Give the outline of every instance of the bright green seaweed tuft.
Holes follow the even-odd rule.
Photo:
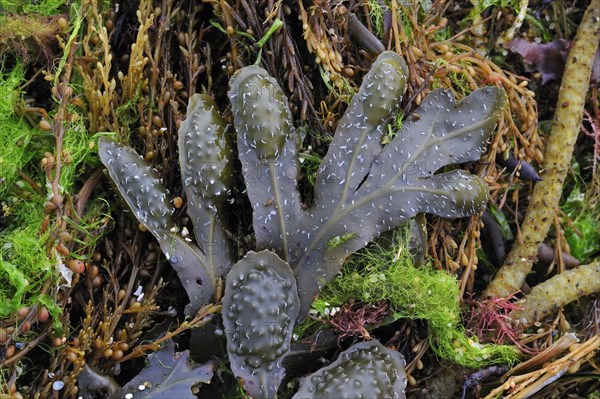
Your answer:
[[[67,2],[64,0],[44,0],[40,1],[20,0],[0,0],[0,8],[1,8],[13,13],[32,13],[44,15],[46,16],[53,15],[60,12],[61,7]]]
[[[54,273],[52,263],[45,254],[44,244],[46,236],[40,237],[39,230],[43,216],[42,203],[34,201],[19,201],[13,204],[11,210],[15,213],[14,217],[20,219],[17,227],[10,231],[3,231],[0,235],[0,317],[6,317],[15,313],[22,305],[35,303],[35,298],[39,292],[43,282],[50,278]]]
[[[585,187],[579,175],[580,167],[578,163],[574,163],[573,168],[577,173],[574,179],[575,184],[571,192],[560,209],[572,219],[575,229],[571,228],[565,229],[564,234],[570,249],[570,253],[579,260],[584,263],[588,261],[591,257],[600,250],[600,206],[592,200],[590,200],[590,190]]]
[[[422,319],[428,321],[430,342],[436,353],[442,358],[469,367],[477,368],[492,364],[503,364],[512,363],[517,360],[517,352],[514,347],[486,344],[480,344],[475,337],[468,337],[460,324],[460,309],[458,301],[459,286],[456,279],[442,270],[434,270],[428,265],[418,268],[413,266],[407,243],[407,234],[398,234],[395,240],[395,245],[389,249],[378,247],[362,251],[346,264],[342,276],[331,281],[320,294],[319,301],[325,301],[334,306],[340,306],[351,299],[359,299],[366,303],[375,303],[388,300],[395,319],[403,318]]]
[[[15,106],[21,99],[21,94],[18,87],[23,83],[25,71],[23,65],[17,64],[9,71],[6,70],[4,63],[0,65],[0,142],[4,144],[0,148],[0,198],[3,198],[9,188],[16,180],[18,176],[18,171],[28,162],[31,157],[31,151],[27,151],[27,146],[33,134],[33,130],[19,117],[15,115]]]
[[[18,61],[9,63],[5,59],[0,64],[0,143],[6,144],[0,147],[0,197],[2,217],[7,219],[0,232],[0,317],[9,317],[24,306],[44,305],[49,310],[56,328],[61,310],[52,297],[53,288],[59,283],[61,276],[59,270],[60,258],[52,250],[55,234],[50,226],[45,232],[42,228],[44,218],[49,217],[44,211],[44,204],[51,195],[51,189],[39,164],[39,160],[43,151],[54,152],[52,134],[31,127],[21,114],[23,100],[20,88],[25,81],[26,66]],[[82,115],[78,115],[72,122],[65,123],[61,156],[62,166],[59,179],[60,191],[66,195],[74,194],[82,182],[78,180],[86,164],[90,163],[95,139],[87,133]],[[93,248],[97,239],[96,233],[101,227],[101,216],[106,210],[106,203],[99,199],[89,201],[82,219],[74,217],[64,219],[69,227],[87,236],[85,243],[81,242],[77,252],[84,253],[84,249]],[[19,175],[24,172],[47,196],[35,190]],[[73,115],[77,114],[77,109],[70,107],[69,112]]]
[[[32,151],[27,149],[34,132],[24,120],[15,114],[15,108],[21,99],[19,88],[24,79],[24,67],[18,63],[7,71],[3,62],[0,68],[0,142],[7,145],[0,146],[0,199],[2,203],[2,215],[10,221],[9,227],[0,232],[0,317],[8,317],[24,305],[34,302],[42,283],[52,274],[51,263],[45,255],[44,247],[45,237],[39,238],[39,229],[44,216],[42,205],[45,199],[33,194],[19,179],[19,173],[32,158]],[[15,187],[19,189],[19,194],[14,192]]]

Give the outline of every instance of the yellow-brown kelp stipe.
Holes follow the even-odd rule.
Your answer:
[[[520,240],[516,242],[506,259],[504,265],[484,292],[485,297],[506,297],[520,289],[531,270],[541,244],[545,239],[557,213],[565,178],[570,167],[573,150],[579,132],[594,59],[600,38],[600,0],[592,0],[579,27],[575,40],[571,47],[566,63],[553,122],[551,134],[544,157],[542,180],[536,184],[521,229]]]

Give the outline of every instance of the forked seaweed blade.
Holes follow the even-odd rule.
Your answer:
[[[281,364],[284,357],[289,351],[293,326],[298,314],[299,304],[296,282],[290,267],[273,252],[265,250],[258,253],[250,251],[244,258],[234,265],[227,277],[224,295],[222,302],[223,306],[222,316],[227,340],[227,349],[233,374],[241,380],[244,387],[251,397],[270,399],[276,397],[278,388],[284,376],[285,371]]]
[[[358,92],[354,97],[339,123],[329,149],[318,170],[315,188],[316,201],[322,205],[343,203],[356,190],[369,172],[373,161],[383,148],[381,143],[382,137],[386,131],[386,122],[399,112],[403,94],[406,88],[407,70],[405,62],[401,56],[388,50],[380,54],[365,77]]]
[[[186,117],[179,129],[178,147],[183,186],[187,196],[187,213],[191,217],[197,242],[206,257],[207,266],[211,268],[216,276],[226,274],[232,265],[230,248],[224,230],[222,210],[233,182],[232,140],[227,135],[226,126],[214,102],[208,95],[194,94],[189,100]]]
[[[117,189],[139,222],[145,226],[156,238],[163,252],[177,273],[190,301],[186,308],[186,314],[193,314],[204,304],[209,303],[214,292],[215,277],[212,270],[206,267],[206,259],[199,249],[179,236],[175,231],[172,216],[174,210],[167,197],[167,192],[156,172],[143,158],[132,149],[118,144],[107,138],[99,138],[99,155]]]
[[[114,399],[128,398],[133,399],[162,399],[166,398],[189,399],[198,398],[193,393],[192,387],[201,384],[209,384],[217,367],[217,363],[213,360],[202,365],[194,365],[190,362],[188,350],[175,354],[175,345],[172,340],[168,340],[164,347],[158,351],[147,356],[148,364],[130,381],[109,398]]]
[[[476,91],[456,104],[451,95],[442,91],[435,91],[415,111],[415,115],[407,120],[398,134],[372,161],[369,174],[357,190],[348,193],[338,202],[327,200],[320,202],[318,197],[315,204],[299,222],[290,247],[299,249],[292,265],[298,280],[301,302],[301,317],[306,315],[314,298],[321,288],[339,272],[345,258],[351,253],[359,249],[383,232],[396,227],[418,213],[430,213],[445,217],[463,217],[482,211],[487,203],[487,186],[481,179],[462,171],[455,171],[433,176],[436,170],[449,164],[477,160],[483,151],[485,143],[493,131],[505,103],[505,95],[502,89],[487,87]],[[323,190],[329,185],[333,191],[339,190],[335,181],[321,185]]]
[[[367,191],[398,182],[429,176],[444,166],[478,160],[485,149],[485,145],[494,129],[506,103],[506,94],[502,89],[495,87],[484,87],[475,91],[457,103],[451,92],[440,89],[434,90],[424,99],[422,103],[404,122],[400,131],[376,159],[362,191]]]
[[[238,71],[231,79],[229,95],[237,134],[238,155],[242,164],[247,193],[253,207],[253,223],[257,249],[271,249],[277,252],[284,260],[288,261],[289,226],[293,226],[301,211],[301,201],[297,186],[299,166],[297,156],[297,143],[287,99],[277,82],[263,69],[257,66],[248,66]]]

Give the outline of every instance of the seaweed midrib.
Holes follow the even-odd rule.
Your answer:
[[[274,161],[269,161],[268,164],[269,171],[271,183],[273,189],[277,215],[279,225],[279,229],[281,233],[282,239],[282,252],[283,260],[287,262],[290,258],[289,259],[289,255],[287,237],[287,232],[285,220],[284,211],[282,204],[280,190],[275,168],[276,162]]]
[[[459,129],[448,135],[441,136],[434,139],[430,139],[438,123],[438,117],[437,114],[427,134],[427,144],[419,148],[403,165],[394,176],[390,179],[379,189],[374,190],[349,206],[342,209],[340,208],[346,204],[340,201],[327,220],[325,224],[321,227],[313,240],[306,250],[304,255],[300,259],[293,269],[303,269],[310,262],[311,256],[308,256],[323,239],[330,234],[331,225],[344,218],[351,212],[370,202],[378,197],[401,191],[417,191],[422,190],[422,187],[409,186],[407,185],[400,188],[395,188],[391,187],[403,174],[408,166],[412,164],[411,160],[419,158],[426,150],[439,143],[464,134],[470,130],[475,130],[481,127],[488,122],[487,118],[473,125]]]

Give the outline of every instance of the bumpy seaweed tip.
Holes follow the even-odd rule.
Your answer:
[[[479,177],[475,175],[469,174],[463,171],[455,171],[452,173],[444,174],[449,176],[448,183],[443,185],[447,192],[450,203],[450,206],[465,216],[474,214],[484,210],[489,199],[489,192],[487,184]]]
[[[240,356],[246,357],[245,363],[252,368],[258,368],[282,355],[288,348],[284,343],[287,330],[292,320],[289,313],[294,306],[293,282],[287,276],[283,276],[271,267],[263,257],[255,262],[245,259],[237,264],[232,270],[233,281],[228,280],[226,297],[224,299],[224,319],[234,322],[233,338],[229,345],[230,351]]]
[[[364,117],[364,121],[370,125],[376,126],[380,124],[387,118],[394,115],[399,111],[401,104],[402,96],[405,90],[408,71],[405,61],[399,54],[389,51],[385,51],[379,55],[369,72],[365,77],[360,88],[358,102],[364,104],[364,115],[357,115],[357,117]]]
[[[254,397],[274,397],[284,373],[280,364],[282,359],[289,350],[293,325],[299,310],[299,301],[295,279],[289,265],[272,252],[266,250],[259,253],[250,252],[232,268],[226,279],[225,294],[223,298],[223,321],[227,338],[227,347],[232,369],[237,377],[243,379],[246,390]]]
[[[466,214],[474,214],[483,211],[486,207],[489,197],[489,192],[487,184],[479,177],[475,175],[470,175],[464,174],[464,182],[459,183],[459,187],[454,189],[452,193],[452,204]]]
[[[405,360],[400,353],[387,349],[377,341],[370,341],[354,345],[340,355],[337,360],[330,365],[321,369],[303,380],[299,390],[293,399],[327,399],[335,397],[346,398],[388,398],[401,399],[405,398],[404,390],[406,386]]]
[[[214,102],[209,96],[202,94],[194,94],[189,101],[186,119],[181,125],[179,132],[180,161],[184,186],[186,190],[190,190],[197,196],[220,203],[226,198],[232,184],[233,175],[232,150],[232,145],[226,134],[226,126]]]
[[[266,70],[257,66],[248,66],[236,72],[230,82],[230,89],[228,93],[232,106],[235,127],[249,146],[255,148],[260,158],[269,160],[276,159],[292,129],[291,116],[285,95],[275,79],[268,74]]]
[[[100,158],[108,170],[110,176],[123,198],[132,210],[139,222],[146,226],[149,230],[155,234],[169,230],[173,225],[172,215],[174,210],[167,197],[167,192],[155,170],[145,162],[143,158],[131,148],[119,145],[109,138],[103,137],[98,141]]]
[[[432,182],[435,182],[433,187],[425,190],[425,192],[430,192],[422,200],[419,208],[421,212],[433,214],[448,218],[469,216],[480,212],[484,210],[487,204],[489,197],[489,193],[487,185],[480,177],[473,175],[461,170],[444,173],[430,178]]]

